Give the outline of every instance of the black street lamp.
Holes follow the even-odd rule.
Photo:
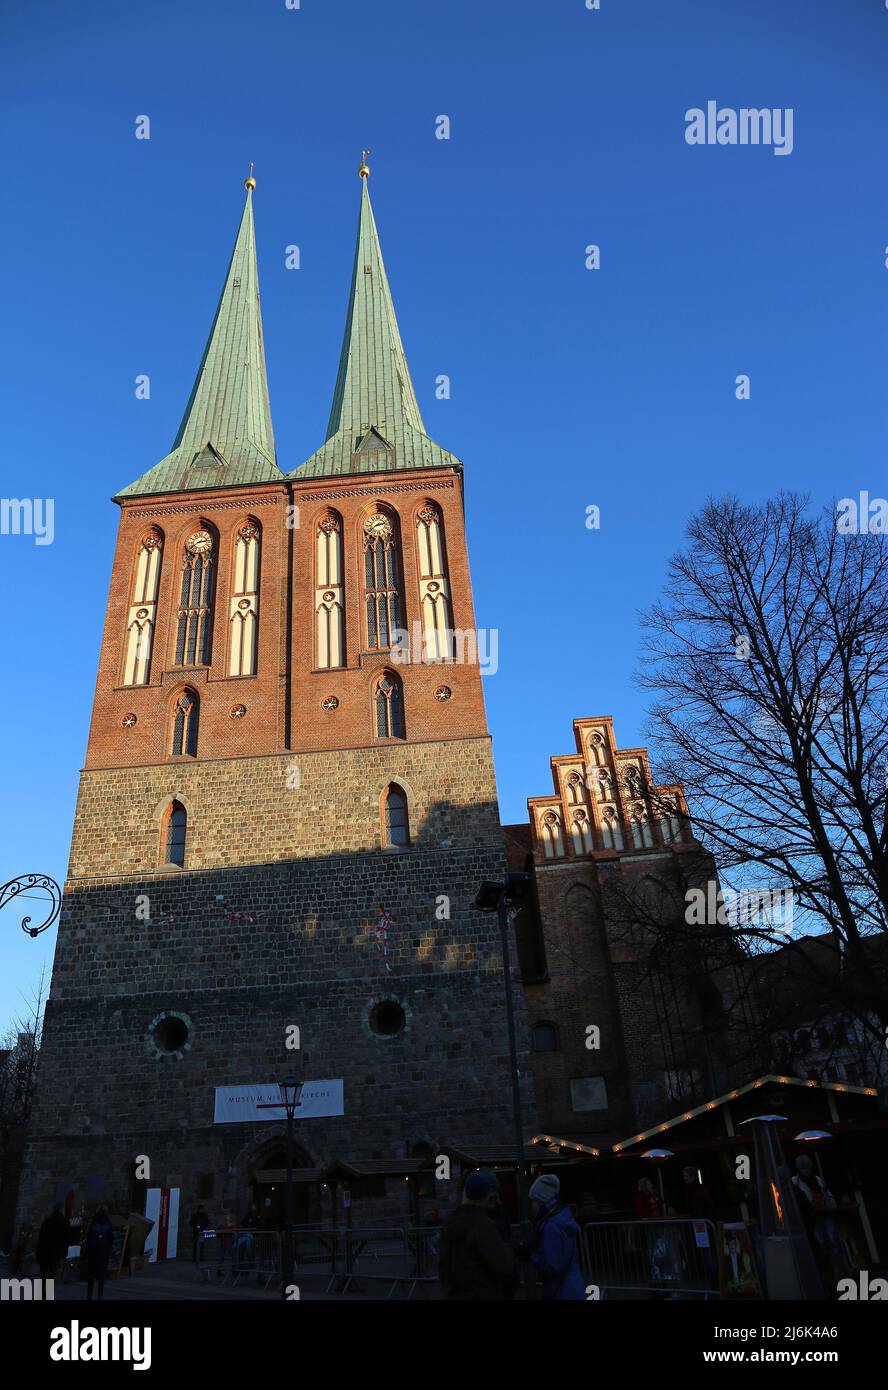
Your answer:
[[[11,880],[0,887],[0,908],[19,894],[30,898],[36,895],[28,889],[42,890],[49,895],[50,905],[49,915],[39,927],[31,927],[31,916],[25,916],[21,924],[22,930],[33,939],[51,926],[59,915],[61,907],[62,895],[58,885],[51,877],[42,874],[30,873]]]
[[[292,1286],[294,1273],[293,1216],[293,1185],[292,1181],[293,1153],[293,1124],[295,1113],[299,1106],[304,1083],[289,1077],[284,1081],[279,1083],[281,1102],[286,1114],[287,1130],[287,1168],[285,1210],[285,1265],[281,1296],[286,1302],[288,1288]]]
[[[529,1214],[516,1040],[512,988],[509,942],[509,929],[530,891],[531,874],[514,872],[508,874],[502,883],[486,881],[482,883],[475,900],[475,909],[486,913],[497,912],[500,930],[509,1046],[513,1116],[522,1243],[527,1243],[529,1235]]]

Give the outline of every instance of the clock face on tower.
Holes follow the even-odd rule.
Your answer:
[[[391,521],[384,515],[378,513],[369,517],[364,524],[364,530],[368,537],[372,539],[389,536],[392,531]]]

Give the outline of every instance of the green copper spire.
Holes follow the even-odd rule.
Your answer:
[[[361,172],[362,188],[358,235],[342,349],[325,444],[304,465],[289,476],[308,477],[444,466],[460,467],[459,460],[431,440],[425,430],[402,344],[368,191],[369,170],[362,158]]]
[[[170,454],[117,496],[123,497],[278,480],[283,476],[276,464],[263,343],[252,200],[255,182],[250,173],[244,210],[227,275],[195,383]]]

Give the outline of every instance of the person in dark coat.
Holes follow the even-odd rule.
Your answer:
[[[36,1254],[42,1280],[54,1279],[60,1261],[68,1251],[68,1224],[58,1204],[42,1223],[37,1239]]]
[[[499,1236],[491,1216],[498,1204],[498,1190],[495,1176],[487,1170],[478,1170],[468,1175],[464,1185],[462,1203],[446,1220],[440,1236],[439,1275],[445,1299],[457,1301],[505,1300],[513,1297],[517,1286],[515,1262],[512,1252]]]
[[[201,1233],[210,1226],[210,1220],[204,1206],[200,1204],[189,1220],[192,1233],[193,1245],[193,1258],[195,1262],[204,1255],[201,1240]]]
[[[696,1166],[688,1165],[682,1169],[683,1185],[683,1207],[692,1218],[713,1220],[714,1206],[708,1189],[701,1183]]]
[[[585,1285],[580,1266],[578,1245],[579,1229],[570,1211],[560,1201],[560,1180],[553,1174],[544,1174],[530,1186],[529,1195],[534,1222],[534,1237],[531,1258],[541,1278],[543,1301],[586,1301]]]
[[[105,1207],[100,1207],[96,1212],[86,1236],[87,1297],[90,1301],[93,1296],[93,1286],[97,1284],[97,1298],[101,1300],[113,1241],[113,1230]]]

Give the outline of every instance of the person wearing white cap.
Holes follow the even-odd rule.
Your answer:
[[[585,1301],[585,1286],[580,1267],[578,1245],[579,1229],[570,1211],[560,1201],[560,1180],[553,1174],[544,1174],[531,1185],[529,1195],[534,1223],[534,1236],[531,1258],[538,1271],[542,1285],[542,1299],[549,1301]]]

